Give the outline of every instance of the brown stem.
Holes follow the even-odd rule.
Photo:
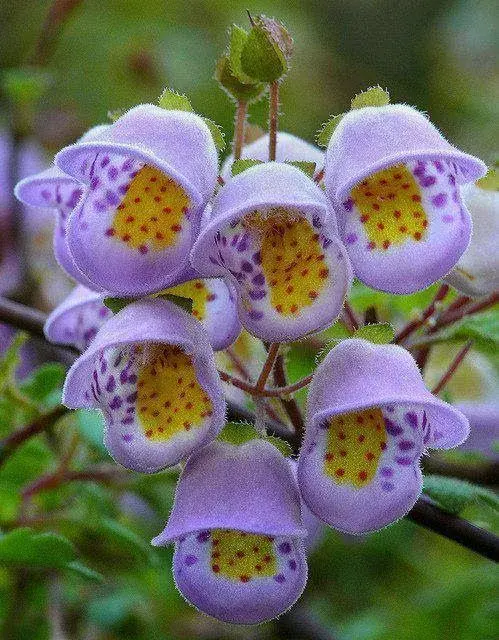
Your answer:
[[[343,313],[343,317],[348,329],[352,332],[356,331],[360,327],[359,322],[355,313],[347,300],[345,300],[344,304]]]
[[[395,337],[394,342],[399,344],[405,341],[411,334],[424,325],[424,324],[435,312],[437,308],[437,304],[445,298],[450,288],[448,284],[442,284],[428,307],[423,311],[419,318],[408,323]]]
[[[446,385],[452,377],[473,345],[473,341],[470,340],[463,346],[449,366],[448,368],[432,391],[433,394],[437,395]]]
[[[272,370],[275,361],[277,357],[280,346],[280,343],[272,343],[269,348],[266,360],[256,383],[255,389],[258,393],[264,390],[267,380]]]
[[[279,397],[289,395],[310,384],[314,374],[311,374],[290,385],[284,387],[270,388],[264,388],[258,389],[256,385],[255,386],[231,375],[224,371],[218,370],[218,374],[222,380],[244,391],[253,396],[264,397]]]
[[[295,430],[296,439],[301,442],[304,432],[305,426],[303,416],[297,401],[293,398],[281,398],[282,405]],[[279,355],[276,360],[274,368],[274,382],[276,386],[282,388],[287,386],[287,380],[283,355]]]
[[[57,43],[57,39],[64,24],[69,18],[72,12],[81,4],[83,0],[53,0],[44,22],[30,62],[36,65],[45,66],[50,58]]]
[[[235,161],[241,158],[242,151],[244,140],[246,116],[247,114],[247,102],[240,100],[237,105],[235,120],[235,127],[233,145],[233,155]]]
[[[314,177],[314,183],[315,181],[318,185],[320,183],[324,176],[325,171],[323,167]]]
[[[277,141],[278,118],[279,100],[279,86],[278,81],[270,82],[269,103],[269,161],[275,161],[276,157]]]
[[[5,437],[0,443],[0,467],[4,464],[7,459],[25,442],[32,437],[42,432],[54,424],[60,418],[67,413],[66,407],[58,406],[50,412],[41,416],[29,424]]]
[[[499,292],[494,292],[494,293],[470,306],[463,308],[459,308],[455,313],[447,315],[446,313],[437,322],[427,333],[431,334],[435,333],[442,328],[460,320],[465,317],[478,313],[491,307],[498,303],[499,299]]]
[[[457,478],[484,485],[488,485],[495,486],[499,485],[499,463],[494,461],[490,461],[475,463],[451,462],[437,455],[433,454],[423,459],[423,471],[426,473],[449,477]]]

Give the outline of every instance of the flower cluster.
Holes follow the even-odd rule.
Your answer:
[[[319,365],[310,384],[304,438],[296,463],[262,436],[235,445],[219,437],[226,422],[226,401],[214,354],[234,344],[243,329],[266,343],[291,343],[331,326],[339,317],[354,276],[375,289],[400,294],[421,290],[445,276],[462,261],[454,273],[472,272],[463,256],[471,236],[471,219],[465,203],[475,208],[472,183],[485,173],[483,162],[452,147],[422,113],[403,104],[368,104],[344,114],[329,140],[326,152],[287,133],[272,131],[228,158],[220,171],[212,129],[176,95],[171,104],[135,106],[110,125],[97,127],[56,155],[54,167],[19,182],[15,194],[28,205],[55,209],[57,218],[53,249],[61,266],[78,286],[50,316],[45,327],[48,340],[83,351],[67,375],[63,401],[67,407],[101,409],[105,419],[105,444],[117,463],[146,474],[183,464],[174,504],[165,530],[152,541],[154,545],[176,544],[173,567],[177,588],[197,608],[226,622],[257,623],[281,614],[301,595],[307,579],[307,554],[321,522],[347,533],[365,533],[384,527],[408,513],[422,491],[421,458],[428,448],[451,448],[466,440],[469,428],[466,416],[428,392],[415,361],[407,350],[392,344],[377,345],[356,337],[340,341]],[[269,81],[275,97],[276,81],[270,77],[247,79],[239,89],[260,91],[260,82]],[[471,276],[473,292],[485,291],[479,266]],[[277,32],[264,21],[255,25],[269,38]],[[265,366],[255,394],[265,389]]]

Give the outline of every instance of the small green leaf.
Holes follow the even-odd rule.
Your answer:
[[[379,107],[388,105],[390,102],[390,97],[388,92],[379,86],[373,86],[362,92],[355,95],[351,102],[351,109],[353,110],[368,107]]]
[[[266,436],[264,439],[271,444],[277,448],[284,457],[289,457],[292,455],[293,451],[289,443],[283,439],[276,436]]]
[[[341,121],[345,114],[343,113],[338,115],[330,116],[329,120],[323,124],[321,128],[318,132],[316,136],[316,140],[318,145],[322,147],[327,147],[332,136],[335,130]]]
[[[15,335],[9,346],[3,354],[0,360],[0,392],[3,392],[6,387],[15,381],[15,373],[21,359],[20,350],[28,338],[27,334],[20,332]]]
[[[486,190],[495,191],[499,191],[499,170],[496,168],[490,168],[485,176],[476,181],[476,185],[480,188]]]
[[[231,173],[233,177],[239,174],[252,167],[262,163],[262,161],[254,159],[242,158],[244,159],[239,159],[234,161],[231,167]]]
[[[190,314],[192,314],[193,304],[193,300],[190,298],[176,295],[168,293],[162,293],[156,297],[161,298],[171,302],[185,311]]]
[[[118,313],[120,311],[130,304],[136,301],[136,298],[126,298],[110,297],[106,297],[103,301],[104,305],[108,307],[114,314]]]
[[[468,506],[472,504],[481,503],[487,505],[495,510],[499,510],[499,500],[495,494],[491,491],[482,487],[463,480],[435,475],[429,475],[424,478],[424,492],[444,509],[450,513],[456,515],[460,513]]]
[[[84,564],[78,561],[72,561],[65,565],[65,568],[85,579],[88,580],[99,583],[105,582],[105,577],[100,573],[90,568]]]
[[[316,170],[316,163],[307,161],[298,161],[285,161],[285,163],[293,166],[297,168],[307,175],[308,177],[313,178]]]
[[[21,393],[32,401],[47,408],[51,408],[60,402],[62,388],[66,374],[65,366],[57,363],[45,363],[32,372],[28,378],[24,379],[20,387]]]
[[[203,119],[205,123],[208,127],[212,136],[215,146],[218,151],[223,151],[225,147],[225,138],[224,133],[221,127],[211,119],[204,117]]]
[[[365,325],[356,330],[352,336],[354,338],[361,338],[369,341],[375,344],[386,344],[393,341],[395,334],[393,327],[390,323],[380,323],[376,324],[371,324]]]
[[[35,567],[52,568],[63,568],[70,562],[74,561],[76,554],[73,545],[67,538],[55,533],[36,533],[28,528],[18,528],[0,537],[0,562],[26,565]]]
[[[277,81],[288,71],[292,45],[292,38],[280,22],[260,16],[254,19],[254,25],[251,29],[241,51],[241,67],[243,72],[252,78],[261,82],[269,83]]]
[[[44,71],[31,68],[32,69],[10,69],[3,74],[2,81],[4,92],[13,103],[19,105],[34,104],[38,102],[46,92],[52,82],[52,76]]]
[[[480,350],[493,357],[497,357],[497,350],[499,346],[499,316],[496,310],[493,309],[479,314],[468,316],[444,329],[421,340],[418,339],[418,344],[446,343],[473,340],[473,347]]]
[[[180,94],[169,88],[165,88],[158,100],[158,105],[167,110],[179,110],[181,111],[194,112],[190,101],[184,94]]]
[[[120,550],[134,557],[140,557],[147,560],[151,554],[151,550],[142,537],[136,534],[133,530],[119,522],[110,518],[103,518],[97,524],[99,533],[103,533],[108,541],[119,546]]]
[[[84,440],[92,446],[99,450],[102,454],[107,454],[107,451],[103,444],[104,430],[104,420],[101,412],[97,410],[87,410],[81,409],[76,411],[77,424],[78,430]]]

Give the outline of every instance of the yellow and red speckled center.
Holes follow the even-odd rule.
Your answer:
[[[325,257],[320,240],[320,236],[308,220],[281,209],[274,209],[264,213],[256,211],[245,218],[244,225],[261,236],[261,245],[262,269],[269,287],[271,304],[276,311],[285,316],[293,316],[312,304],[326,285],[329,275],[329,270],[325,263]]]
[[[429,220],[421,203],[421,191],[413,175],[404,164],[400,164],[371,175],[352,190],[351,197],[357,208],[369,242],[369,249],[387,250],[391,245],[399,245],[408,240],[420,241],[425,238]]]
[[[382,411],[378,408],[374,408],[363,411],[339,415],[330,419],[327,434],[326,449],[324,457],[324,471],[339,484],[351,483],[355,487],[360,488],[370,483],[373,479],[376,473],[382,453],[386,448],[386,430]]]
[[[269,536],[247,533],[235,530],[215,529],[212,533],[211,567],[213,572],[227,578],[245,583],[256,577],[270,577],[276,573],[277,563],[274,547],[274,538]]]
[[[201,425],[212,412],[211,401],[198,382],[191,358],[176,346],[158,346],[152,348],[148,355],[147,362],[139,368],[137,409],[140,423],[147,438],[154,441],[164,441],[179,433],[188,431]]]
[[[205,319],[206,315],[206,303],[214,300],[216,296],[208,287],[203,279],[196,279],[165,290],[160,293],[167,293],[182,297],[191,298],[193,302],[192,311],[192,315],[196,317],[200,321]]]
[[[160,251],[175,244],[185,222],[184,219],[190,205],[190,201],[184,190],[176,183],[156,168],[145,165],[131,181],[126,194],[118,206],[111,226],[106,233],[133,248],[146,252],[148,248],[154,251]]]

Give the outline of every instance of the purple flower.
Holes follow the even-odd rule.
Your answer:
[[[466,441],[460,448],[460,450],[473,451],[478,451],[491,458],[499,461],[499,401],[491,402],[469,402],[456,404],[456,408],[464,414],[469,421],[471,426],[470,435]]]
[[[64,173],[55,165],[25,178],[16,185],[15,194],[20,201],[31,207],[46,209],[55,209],[57,216],[56,223],[53,234],[53,248],[55,256],[59,264],[70,277],[89,288],[94,290],[99,288],[88,279],[75,265],[68,248],[66,236],[67,223],[71,213],[78,203],[83,193],[82,185],[74,178]],[[101,125],[92,128],[81,138],[80,142],[88,141],[98,138],[107,129],[109,125]]]
[[[398,104],[381,107],[368,107],[354,110],[345,115],[332,136],[326,155],[325,181],[327,193],[337,210],[341,237],[345,240],[356,276],[367,285],[387,292],[405,294],[425,288],[449,272],[466,249],[471,235],[471,218],[461,199],[458,185],[475,180],[484,173],[485,165],[478,159],[460,151],[448,143],[423,114],[408,106]]]
[[[237,339],[242,329],[237,314],[234,288],[230,283],[218,278],[202,279],[194,269],[187,267],[172,286],[162,292],[193,299],[192,314],[202,325],[206,331],[212,348],[216,351],[225,349]]]
[[[481,188],[479,180],[478,183],[465,185],[461,190],[464,201],[471,215],[473,223],[473,234],[468,247],[451,273],[447,276],[446,281],[465,295],[474,297],[491,294],[499,289],[499,253],[498,248],[499,226],[499,192],[489,189]]]
[[[200,117],[192,113],[164,109],[151,105],[139,105],[126,113],[95,140],[66,147],[56,157],[56,164],[66,173],[86,184],[88,188],[68,221],[67,240],[75,264],[92,282],[115,295],[136,296],[154,292],[169,286],[187,265],[189,252],[199,229],[202,212],[213,192],[216,181],[218,160],[214,143],[208,128]]]
[[[463,442],[469,433],[468,421],[460,412],[431,394],[425,387],[416,363],[407,351],[397,345],[374,345],[360,338],[343,341],[330,352],[318,368],[311,385],[308,402],[306,434],[299,459],[298,478],[303,499],[314,514],[333,527],[348,533],[364,533],[382,528],[406,514],[412,507],[423,489],[419,461],[426,448],[452,448]]]
[[[222,388],[215,367],[213,355],[205,332],[196,320],[172,303],[157,299],[144,299],[130,304],[106,322],[83,354],[70,369],[64,386],[63,403],[70,408],[97,408],[103,411],[106,423],[105,444],[116,461],[131,469],[151,473],[176,464],[215,437],[223,426],[225,410]]]
[[[160,546],[175,542],[173,569],[176,584],[186,599],[202,611],[226,622],[245,624],[262,622],[281,614],[295,602],[304,589],[307,575],[306,559],[302,540],[306,535],[301,522],[299,493],[289,465],[273,445],[260,440],[253,440],[238,447],[217,441],[189,458],[178,485],[173,509],[164,531],[152,541],[153,545]]]
[[[48,317],[44,328],[44,332],[48,340],[56,344],[72,345],[81,351],[85,350],[96,335],[101,326],[112,316],[112,312],[102,303],[103,295],[97,292],[88,289],[82,285],[78,285],[72,292]]]
[[[295,161],[301,161],[312,162],[316,164],[316,169],[319,170],[324,166],[324,152],[316,146],[292,134],[280,131],[277,135],[276,162]],[[257,160],[264,162],[268,161],[269,139],[269,135],[266,134],[251,143],[243,146],[241,158]],[[224,162],[221,171],[221,175],[226,182],[232,178],[231,167],[234,161],[232,153]]]
[[[253,167],[236,176],[222,188],[214,202],[211,217],[201,232],[192,252],[191,261],[195,269],[205,276],[231,277],[237,291],[239,316],[242,324],[253,335],[269,341],[291,341],[330,325],[338,315],[352,280],[351,269],[345,249],[335,235],[336,225],[333,214],[321,189],[301,171],[289,165],[272,162]]]

